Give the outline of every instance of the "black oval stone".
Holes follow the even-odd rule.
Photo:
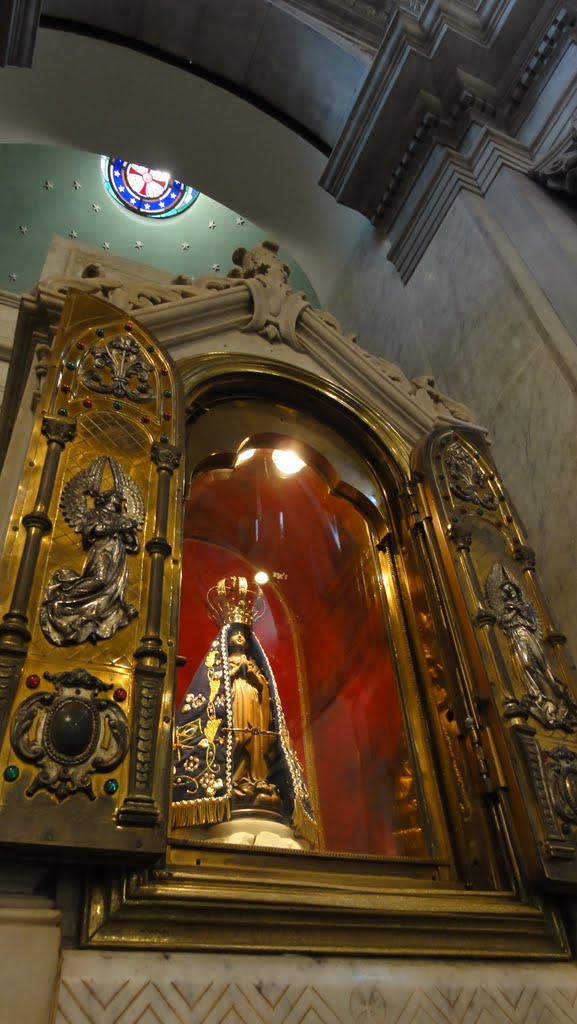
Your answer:
[[[71,699],[61,704],[57,709],[51,719],[49,740],[55,752],[69,758],[79,757],[90,745],[93,738],[94,728],[94,719],[89,707],[82,701]]]

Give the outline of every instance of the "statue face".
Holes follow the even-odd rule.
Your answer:
[[[235,630],[235,632],[231,633],[229,637],[229,645],[237,647],[245,647],[247,642],[246,638],[244,634],[241,630]]]
[[[514,583],[506,582],[501,585],[501,592],[503,597],[506,601],[515,602],[519,600],[520,594],[519,590]]]
[[[96,508],[104,509],[104,510],[112,512],[120,513],[122,509],[122,496],[115,490],[103,492],[96,496],[94,504]]]

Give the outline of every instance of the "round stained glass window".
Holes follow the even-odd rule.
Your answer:
[[[102,156],[101,167],[105,187],[111,196],[123,206],[141,215],[158,219],[177,215],[188,209],[199,196],[199,191],[173,178],[168,172],[147,167],[117,158]]]

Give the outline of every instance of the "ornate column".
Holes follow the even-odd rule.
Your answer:
[[[154,825],[159,814],[154,795],[156,759],[155,742],[156,724],[160,718],[165,682],[167,654],[163,646],[161,628],[164,591],[164,563],[173,551],[167,537],[172,475],[180,466],[181,451],[172,444],[154,442],[151,451],[152,462],[156,465],[158,481],[154,533],[145,546],[150,558],[150,571],[145,633],[135,654],[136,665],[134,674],[135,694],[134,728],[132,742],[133,755],[131,762],[128,793],[119,812],[119,823],[124,824]]]

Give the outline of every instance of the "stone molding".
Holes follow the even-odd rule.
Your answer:
[[[401,6],[403,0],[398,3],[393,0],[385,0],[379,4],[372,2],[352,3],[348,0],[272,0],[274,5],[299,16],[313,24],[321,25],[342,36],[361,48],[373,53],[377,50],[389,21],[397,6]],[[425,0],[409,0],[421,9]]]
[[[320,184],[339,200],[390,230],[436,145],[458,150],[472,124],[487,124],[507,135],[525,96],[543,73],[575,19],[575,12],[557,0],[482,0],[475,8],[461,0],[429,0],[418,18],[396,13],[325,170]]]
[[[38,907],[34,905],[28,906],[15,906],[0,906],[0,928],[13,925],[20,926],[45,927],[59,927],[61,921],[62,915],[60,911],[55,909]]]
[[[5,306],[11,308],[18,308],[20,303],[20,295],[16,293],[2,289],[0,289],[0,306]]]

